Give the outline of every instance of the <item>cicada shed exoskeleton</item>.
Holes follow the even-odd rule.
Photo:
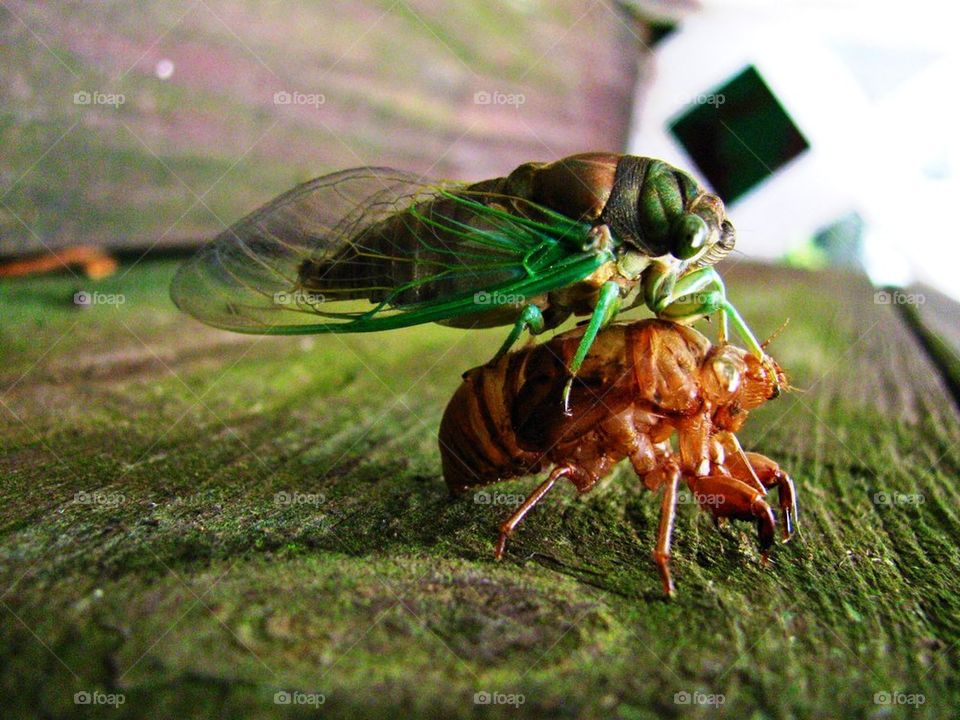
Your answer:
[[[603,329],[584,360],[570,393],[570,412],[565,412],[559,400],[568,381],[567,364],[582,342],[583,327],[568,331],[543,344],[510,353],[492,363],[468,371],[444,412],[438,436],[445,480],[454,495],[498,481],[550,471],[548,476],[501,526],[495,556],[502,557],[507,540],[525,516],[561,478],[567,480],[585,494],[626,458],[646,488],[662,492],[661,517],[654,554],[666,594],[675,590],[670,569],[670,547],[681,483],[687,485],[695,501],[716,518],[754,521],[764,559],[774,540],[776,517],[767,499],[769,490],[777,488],[784,541],[791,537],[798,518],[796,487],[788,474],[767,456],[743,451],[736,436],[751,410],[770,400],[788,381],[776,362],[766,363],[734,345],[713,345],[694,329],[663,320],[648,319],[628,324],[616,323]]]

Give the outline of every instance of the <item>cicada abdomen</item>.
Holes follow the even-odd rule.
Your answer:
[[[364,299],[380,308],[410,312],[424,310],[455,298],[469,298],[475,305],[459,315],[438,319],[445,324],[484,327],[513,323],[519,307],[533,300],[518,290],[527,281],[540,279],[549,269],[583,253],[589,234],[589,226],[520,198],[503,195],[504,178],[473,185],[415,189],[406,207],[360,229],[340,249],[304,260],[298,268],[298,288],[333,301]],[[386,189],[372,202],[397,202]]]

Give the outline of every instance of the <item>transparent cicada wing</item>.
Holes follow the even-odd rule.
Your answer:
[[[300,291],[300,275],[305,263],[334,255],[360,233],[410,204],[412,196],[425,191],[425,184],[409,174],[385,168],[358,168],[320,177],[294,188],[225,230],[179,270],[170,293],[180,309],[209,324],[230,329],[260,332],[269,328],[316,323],[318,318],[309,308],[310,294]]]
[[[371,331],[441,320],[482,310],[522,293],[545,292],[585,277],[602,262],[588,247],[589,226],[517,198],[497,196],[495,182],[472,186],[426,183],[412,174],[386,168],[359,168],[321,177],[297,187],[225,230],[179,270],[170,292],[177,306],[207,324],[236,331],[274,334]],[[478,305],[475,296],[483,291],[485,302]]]

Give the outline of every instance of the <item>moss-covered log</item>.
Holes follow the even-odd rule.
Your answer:
[[[0,661],[4,717],[305,717],[319,714],[312,704],[278,705],[275,697],[318,703],[327,717],[396,717],[397,705],[410,717],[943,717],[958,705],[956,641],[960,638],[959,419],[941,378],[895,306],[876,303],[868,282],[855,276],[791,272],[741,263],[725,273],[735,301],[761,337],[792,320],[770,348],[800,389],[754,413],[741,436],[744,444],[777,459],[799,483],[802,537],[775,550],[770,568],[760,568],[752,526],[734,523],[719,531],[691,504],[682,506],[673,547],[678,598],[667,602],[650,558],[659,503],[625,469],[580,499],[567,487],[547,497],[520,527],[502,564],[491,559],[497,526],[508,507],[447,498],[434,439],[439,417],[463,370],[488,358],[503,331],[470,333],[431,326],[371,336],[262,339],[211,331],[178,314],[165,297],[174,265],[146,262],[97,285],[64,277],[4,283],[0,290],[0,594]],[[74,704],[76,692],[124,695],[120,708]],[[475,694],[488,692],[524,705],[476,704]],[[506,496],[530,490],[529,479],[494,487]],[[83,310],[71,303],[77,289],[97,293]]]

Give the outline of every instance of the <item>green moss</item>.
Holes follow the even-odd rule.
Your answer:
[[[884,330],[859,339],[866,321],[835,313],[831,300],[810,293],[806,275],[770,285],[729,280],[761,334],[774,330],[788,312],[794,320],[772,348],[808,392],[792,394],[754,413],[742,435],[744,443],[779,460],[798,479],[803,536],[775,549],[770,568],[761,568],[752,526],[733,523],[719,530],[689,503],[680,508],[672,553],[679,596],[665,601],[650,557],[660,505],[624,468],[583,498],[558,488],[520,526],[502,563],[492,561],[493,540],[507,507],[448,498],[441,476],[434,430],[463,369],[487,359],[503,332],[466,333],[434,326],[360,337],[256,339],[207,330],[175,312],[166,295],[174,264],[145,262],[83,289],[126,295],[126,303],[78,310],[68,302],[79,282],[67,276],[3,283],[0,301],[4,424],[0,425],[0,579],[5,590],[0,643],[6,717],[87,716],[72,700],[77,691],[121,692],[127,700],[111,717],[315,717],[312,706],[277,706],[276,692],[322,693],[325,717],[394,717],[399,704],[413,717],[674,717],[712,709],[675,703],[676,693],[723,694],[726,717],[883,716],[884,710],[937,717],[958,701],[955,679],[960,551],[956,548],[960,423],[933,380],[912,369],[894,316],[883,318]],[[920,708],[876,705],[874,692],[923,693]],[[473,704],[480,691],[524,695],[524,706]],[[500,493],[527,493],[530,479],[497,485]],[[877,501],[879,496],[922,495],[923,503]]]

